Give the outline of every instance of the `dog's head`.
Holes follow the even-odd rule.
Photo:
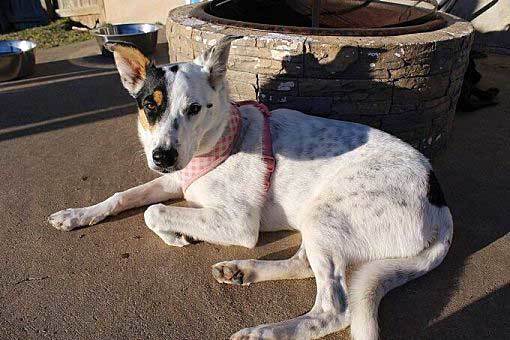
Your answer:
[[[157,172],[166,173],[184,168],[194,156],[208,152],[221,135],[228,121],[230,110],[226,86],[225,74],[231,41],[241,37],[228,36],[223,38],[192,62],[179,63],[156,67],[152,61],[134,46],[123,43],[107,43],[104,47],[113,52],[116,65],[123,85],[136,100],[138,105],[138,126],[139,136],[143,145],[149,167]]]

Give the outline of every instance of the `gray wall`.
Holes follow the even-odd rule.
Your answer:
[[[506,54],[510,54],[510,0],[456,0],[454,7],[448,12],[468,20],[473,17],[476,13],[484,12],[471,21],[477,32],[475,42],[474,49]]]

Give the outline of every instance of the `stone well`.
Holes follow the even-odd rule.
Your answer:
[[[249,27],[245,22],[240,26],[229,22],[225,23],[210,16],[196,16],[195,5],[178,7],[170,12],[167,23],[167,35],[171,62],[192,60],[223,36],[228,34],[241,35],[245,38],[233,42],[228,67],[231,95],[234,100],[258,99],[273,109],[283,107],[299,110],[309,114],[362,123],[385,130],[408,142],[430,157],[446,145],[453,123],[456,104],[459,96],[473,38],[473,30],[471,24],[450,15],[437,14],[443,25],[424,32],[385,36],[357,36],[335,35],[331,31],[303,34],[278,32]]]

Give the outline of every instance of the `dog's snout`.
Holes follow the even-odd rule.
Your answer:
[[[168,149],[162,148],[163,147],[158,147],[153,151],[152,156],[153,160],[155,164],[156,165],[163,168],[167,168],[172,166],[176,164],[178,153],[176,149],[172,147]]]

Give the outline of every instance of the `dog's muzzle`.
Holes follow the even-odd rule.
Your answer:
[[[176,164],[178,157],[178,153],[176,149],[172,147],[171,148],[167,148],[157,147],[152,153],[152,158],[155,165],[159,168],[163,170],[169,170],[174,168]],[[168,172],[170,171],[165,171]]]

